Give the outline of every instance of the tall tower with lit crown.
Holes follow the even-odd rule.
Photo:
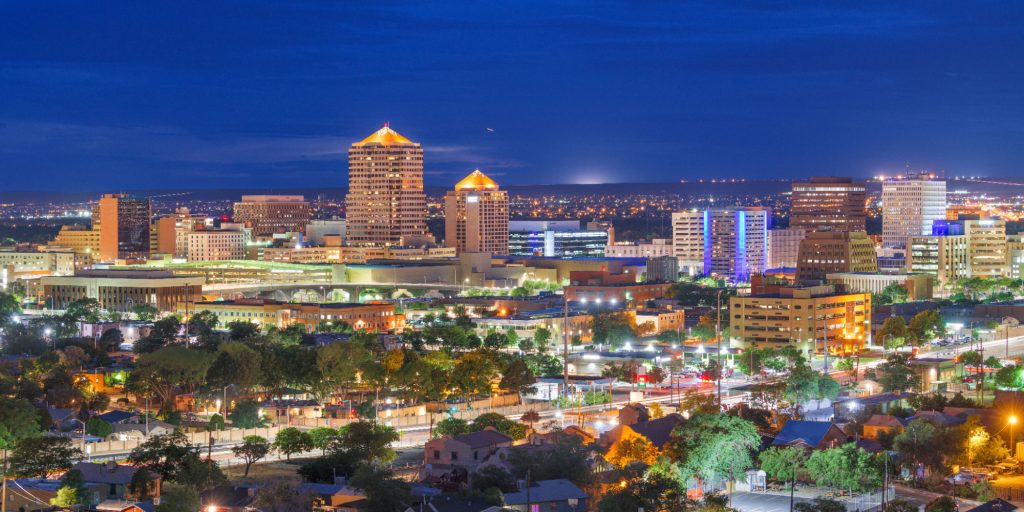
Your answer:
[[[426,224],[426,201],[423,182],[423,150],[420,144],[411,141],[386,125],[358,143],[353,143],[349,150],[349,188],[346,198],[347,238],[350,245],[365,246],[394,246],[432,243]]]
[[[507,192],[499,190],[498,184],[479,170],[475,170],[455,185],[454,190],[448,192],[445,197],[445,246],[455,248],[459,252],[481,252],[495,254],[507,254],[509,237],[509,200]]]

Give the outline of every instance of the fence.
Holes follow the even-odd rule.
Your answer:
[[[391,411],[386,409],[381,412],[379,419],[387,425],[396,428],[426,427],[433,423],[439,422],[449,417],[453,417],[471,421],[482,413],[494,412],[507,416],[517,416],[531,410],[539,412],[550,410],[553,406],[548,402],[537,402],[539,403],[499,407],[478,407],[450,412],[443,412],[429,413],[424,410],[421,414],[414,416],[392,416],[387,413]],[[351,419],[293,417],[279,424],[303,427],[326,427],[337,428],[358,420]],[[480,402],[487,404],[486,400]]]
[[[272,440],[281,427],[273,426],[267,427],[244,429],[230,429],[213,432],[193,432],[184,434],[192,445],[205,446],[210,442],[211,438],[220,443],[242,442],[243,438],[254,434]],[[106,441],[94,443],[88,443],[86,446],[91,455],[98,456],[115,453],[126,453],[141,445],[145,440],[131,439],[120,441]]]

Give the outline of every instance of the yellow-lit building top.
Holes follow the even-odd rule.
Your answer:
[[[491,179],[479,170],[475,170],[455,185],[455,190],[474,189],[474,190],[487,189],[498,189],[498,184]]]
[[[383,127],[361,141],[352,145],[354,146],[362,146],[372,144],[388,145],[409,144],[414,143],[389,127],[386,123]]]

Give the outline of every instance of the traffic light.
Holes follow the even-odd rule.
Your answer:
[[[639,387],[644,388],[647,386],[647,376],[645,375],[639,375],[637,378],[638,383]]]

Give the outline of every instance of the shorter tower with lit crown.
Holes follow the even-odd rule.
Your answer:
[[[498,184],[479,170],[475,170],[455,185],[454,190],[448,192],[445,197],[445,246],[456,248],[458,252],[502,254],[508,254],[509,224],[509,200],[507,192],[499,190]]]

